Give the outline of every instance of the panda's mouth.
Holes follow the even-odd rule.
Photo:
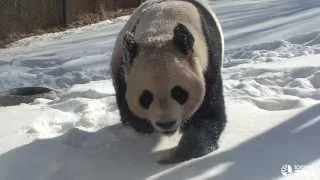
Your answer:
[[[153,124],[156,129],[157,129],[159,133],[163,134],[168,135],[174,134],[177,130],[179,126],[179,125],[178,121],[158,121]]]
[[[158,129],[158,132],[164,135],[170,135],[168,136],[175,134],[179,128],[179,126],[174,127],[169,129],[155,128]]]
[[[178,130],[174,129],[176,130],[168,130],[161,132],[165,135],[172,135]]]

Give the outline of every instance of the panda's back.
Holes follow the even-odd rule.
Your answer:
[[[123,52],[122,40],[126,32],[133,32],[135,39],[138,43],[142,43],[160,45],[173,37],[173,30],[176,24],[179,22],[185,25],[192,34],[196,37],[195,46],[207,48],[206,46],[211,47],[211,49],[215,49],[215,52],[211,54],[217,57],[212,58],[221,65],[221,61],[223,58],[223,49],[224,47],[222,30],[218,21],[214,14],[210,9],[206,0],[148,0],[143,3],[137,8],[119,33],[113,50],[111,64],[112,75],[117,74],[121,65]],[[210,46],[206,44],[210,41]],[[203,44],[204,40],[208,42]],[[206,57],[206,53],[202,55]]]
[[[173,30],[177,23],[181,23],[187,26],[193,33],[202,34],[201,19],[198,10],[192,3],[185,1],[163,1],[151,5],[142,10],[140,16],[139,20],[135,28],[135,38],[138,42],[142,43],[146,43],[154,41],[166,41],[172,39],[173,35]]]

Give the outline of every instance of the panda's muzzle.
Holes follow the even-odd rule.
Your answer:
[[[164,130],[171,130],[175,129],[177,122],[178,121],[162,121],[160,122],[156,122],[156,125],[160,128]]]

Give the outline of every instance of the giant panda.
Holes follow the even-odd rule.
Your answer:
[[[221,72],[224,46],[222,30],[217,18],[205,3],[194,0],[147,0],[137,8],[119,33],[112,53],[111,64],[112,79],[116,96],[116,100],[122,123],[130,126],[138,132],[145,134],[156,132],[162,135],[169,135],[179,131],[182,135],[177,146],[168,157],[161,159],[159,163],[176,163],[203,156],[217,149],[219,139],[225,127],[227,120],[225,110]]]

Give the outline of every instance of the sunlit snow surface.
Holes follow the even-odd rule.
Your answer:
[[[165,149],[176,144],[178,136],[162,139],[158,145],[159,136],[144,136],[137,134],[131,129],[120,126],[118,112],[115,102],[114,92],[109,74],[109,61],[116,35],[129,17],[123,17],[76,29],[72,29],[62,32],[27,38],[14,43],[8,49],[0,49],[0,91],[16,87],[31,86],[44,86],[61,89],[65,92],[59,100],[51,101],[39,98],[34,105],[23,105],[0,108],[0,179],[7,180],[68,180],[73,179],[82,180],[95,179],[99,180],[112,179],[164,179],[265,180],[276,179],[283,180],[320,179],[320,173],[320,87],[320,0],[218,0],[210,2],[222,24],[226,41],[226,56],[223,69],[224,87],[229,122],[221,141],[221,148],[208,156],[176,165],[162,166],[155,163],[158,157],[157,150]]]

